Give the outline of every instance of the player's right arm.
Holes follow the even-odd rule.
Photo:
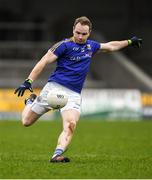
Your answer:
[[[32,93],[33,91],[32,86],[32,82],[37,79],[37,78],[41,73],[47,64],[53,63],[57,58],[57,57],[54,53],[49,50],[41,59],[35,66],[32,70],[30,74],[26,80],[25,80],[23,84],[21,84],[15,91],[15,95],[17,92],[18,96],[23,96],[26,89],[29,89]]]
[[[54,62],[57,58],[57,56],[49,50],[41,59],[35,66],[28,77],[29,80],[30,78],[33,82],[36,78],[37,80],[37,78],[41,72],[42,72],[46,65]]]

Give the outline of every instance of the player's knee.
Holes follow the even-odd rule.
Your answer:
[[[39,116],[37,114],[33,114],[29,113],[27,114],[23,113],[22,116],[22,122],[23,126],[27,127],[31,125],[37,120]]]
[[[22,120],[22,123],[24,127],[27,127],[31,125],[28,121]]]
[[[30,124],[26,122],[22,122],[23,126],[25,127],[29,127],[30,125]]]
[[[30,126],[31,125],[31,121],[27,118],[23,117],[22,120],[22,125],[26,127]]]

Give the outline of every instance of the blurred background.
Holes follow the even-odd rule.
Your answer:
[[[23,98],[18,98],[14,93],[14,89],[26,79],[33,67],[54,43],[72,35],[72,28],[75,18],[82,16],[87,16],[93,22],[93,31],[90,38],[102,42],[117,40],[128,39],[135,35],[143,39],[143,45],[141,49],[137,49],[129,47],[118,52],[109,54],[103,53],[96,55],[93,59],[87,79],[82,93],[84,97],[82,103],[82,115],[88,117],[97,117],[111,119],[123,118],[132,119],[150,119],[152,116],[152,51],[151,47],[152,17],[152,0],[141,1],[135,0],[97,0],[91,1],[83,0],[65,0],[59,1],[43,0],[0,0],[0,119],[20,119],[20,114],[24,106],[23,99],[29,95],[28,91]],[[47,67],[33,85],[37,94],[47,81],[49,74],[53,71],[55,64]],[[45,119],[50,119],[53,114],[48,114]]]

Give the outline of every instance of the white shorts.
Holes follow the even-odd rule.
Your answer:
[[[55,89],[57,90],[55,91],[61,90],[65,91],[67,93],[68,97],[68,100],[67,105],[60,109],[61,113],[62,112],[65,110],[73,109],[79,111],[77,112],[81,112],[81,96],[80,94],[73,91],[55,82],[48,82],[44,87],[40,93],[40,95],[36,98],[31,107],[31,110],[40,115],[41,115],[53,109],[48,105],[47,100],[47,95],[50,90]]]

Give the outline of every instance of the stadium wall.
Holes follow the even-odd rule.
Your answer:
[[[135,89],[129,90],[131,89],[84,89],[82,93],[82,117],[114,120],[119,118],[124,119],[134,119],[139,120],[144,118],[148,118],[147,119],[152,117],[152,94],[146,93],[141,93],[139,90]],[[29,96],[30,92],[25,92],[25,96],[23,97],[17,97],[14,93],[14,89],[0,89],[0,118],[1,120],[8,119],[14,120],[19,119],[17,120],[21,119],[21,113],[24,107],[24,101],[25,97]],[[59,114],[57,110],[52,112],[50,110],[50,112],[43,116],[41,119],[49,120],[53,120]],[[36,89],[35,88],[34,92],[39,95],[40,89]]]

